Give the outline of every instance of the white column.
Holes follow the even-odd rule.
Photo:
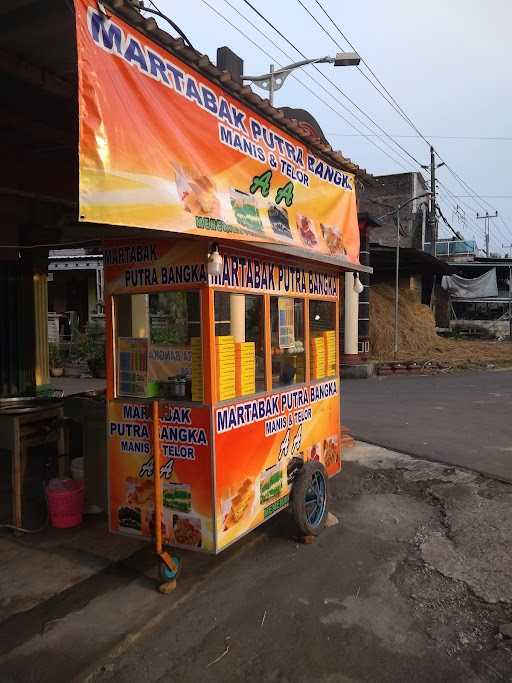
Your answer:
[[[245,342],[245,295],[241,294],[230,294],[230,316],[231,322],[230,327],[231,335],[233,336],[236,343]]]
[[[354,289],[354,274],[351,272],[345,272],[345,291],[344,310],[345,314],[344,321],[344,355],[356,355],[358,352],[358,328],[359,306],[359,295]]]

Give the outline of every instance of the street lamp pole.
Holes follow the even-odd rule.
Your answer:
[[[394,360],[398,359],[397,358],[399,343],[399,274],[400,252],[400,205],[397,206],[396,213],[396,221],[397,225],[396,240],[395,276],[395,307],[394,330]]]
[[[274,99],[275,77],[274,78],[275,69],[274,64],[270,64],[269,73],[270,76],[269,81],[269,100],[271,105],[275,104],[274,103]]]
[[[271,63],[268,73],[257,76],[242,76],[242,80],[252,82],[255,86],[268,91],[270,104],[274,105],[274,99],[275,91],[279,90],[288,76],[295,70],[310,64],[325,63],[329,63],[335,66],[346,66],[357,65],[361,62],[358,54],[354,52],[342,52],[333,57],[328,56],[311,59],[306,59],[275,69],[275,65]]]
[[[394,360],[396,360],[399,348],[399,279],[400,257],[400,213],[402,208],[415,201],[424,197],[431,196],[430,191],[416,196],[397,206],[396,209],[396,225],[397,229],[396,234],[396,246],[395,269],[395,304],[394,327]]]

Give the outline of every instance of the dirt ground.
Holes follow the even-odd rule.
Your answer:
[[[437,342],[433,343],[426,352],[423,348],[420,352],[413,350],[400,350],[397,356],[397,361],[416,361],[422,363],[429,361],[441,362],[460,369],[487,367],[489,364],[503,367],[512,366],[512,343],[508,341],[480,340],[467,340],[444,338],[439,336]],[[379,362],[394,360],[393,354],[389,349],[375,356],[371,359]]]
[[[140,576],[84,604],[83,600],[23,642],[19,641],[0,661],[2,682],[85,681],[99,683],[134,683],[175,680],[193,682],[254,680],[283,683],[310,681],[340,682],[501,683],[512,679],[512,640],[499,633],[512,623],[512,520],[510,516],[512,487],[457,468],[414,459],[362,443],[347,451],[343,473],[333,482],[331,508],[340,523],[327,529],[312,546],[294,542],[290,518],[283,512],[217,558],[184,555],[185,569],[175,594],[159,597],[150,579]]]

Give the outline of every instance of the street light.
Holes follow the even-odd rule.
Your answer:
[[[243,80],[252,82],[255,86],[269,92],[269,100],[272,105],[274,104],[274,92],[280,89],[291,72],[297,69],[310,64],[329,63],[335,66],[357,66],[360,62],[360,58],[358,54],[354,52],[342,52],[333,57],[328,56],[312,59],[305,59],[277,69],[271,64],[268,73],[257,76],[242,76]]]
[[[395,274],[395,309],[394,342],[394,360],[396,360],[399,346],[399,282],[400,244],[400,212],[402,208],[415,201],[424,197],[430,197],[432,193],[430,192],[426,192],[412,198],[397,206],[396,211],[397,232],[396,237],[396,251]]]

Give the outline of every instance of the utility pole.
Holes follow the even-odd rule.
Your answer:
[[[430,164],[421,166],[426,170],[430,169],[430,196],[429,221],[432,249],[432,255],[436,256],[436,245],[438,238],[438,223],[436,211],[436,169],[446,164],[443,162],[436,165],[434,148],[430,145]]]
[[[402,204],[398,205],[395,210],[397,231],[396,232],[396,246],[395,269],[395,309],[394,332],[394,360],[396,360],[399,348],[399,281],[400,259],[400,212],[404,207],[417,200],[430,195],[431,193],[427,192],[411,198]]]
[[[436,256],[436,246],[438,239],[438,228],[436,212],[436,182],[435,173],[436,169],[435,158],[435,152],[432,145],[430,148],[430,154],[431,158],[430,165],[431,187],[430,210],[429,221],[433,245],[433,256]]]
[[[490,251],[489,247],[490,241],[490,219],[498,216],[498,212],[496,210],[494,214],[490,214],[486,211],[485,215],[481,215],[477,212],[476,219],[485,219],[485,248],[486,256],[489,257],[490,255]]]
[[[509,336],[512,341],[512,267],[510,264],[509,267],[508,290],[509,295],[508,304],[509,326]],[[502,244],[502,248],[512,248],[512,244]]]

